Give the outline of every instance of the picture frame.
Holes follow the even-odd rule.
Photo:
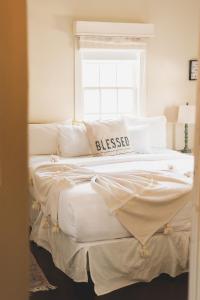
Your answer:
[[[189,80],[197,80],[198,76],[198,60],[196,59],[191,59],[193,60],[189,60]]]

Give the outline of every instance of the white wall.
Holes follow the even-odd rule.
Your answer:
[[[156,115],[167,113],[169,121],[173,121],[173,107],[186,102],[195,103],[196,82],[188,81],[188,61],[198,56],[199,0],[153,0],[149,1],[145,0],[59,0],[28,0],[29,48],[29,63],[30,83],[29,122],[44,122],[62,120],[69,116],[74,117],[74,74],[73,25],[73,20],[88,20],[154,23],[156,28],[156,37],[150,40],[147,45],[148,53],[147,76],[147,92],[146,111],[147,115]],[[170,146],[173,142],[172,132],[170,124],[168,138]]]

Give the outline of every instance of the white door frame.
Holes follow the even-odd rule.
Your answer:
[[[193,202],[194,200],[192,219],[192,230],[190,252],[190,265],[189,288],[189,300],[200,300],[200,79],[198,83],[198,88],[196,106],[196,117],[195,140],[195,164],[194,187],[194,191],[193,193],[194,197]],[[200,76],[200,67],[199,69],[199,78]]]

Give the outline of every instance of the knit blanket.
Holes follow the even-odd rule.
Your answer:
[[[63,190],[68,189],[74,185],[82,183],[85,181],[90,182],[94,190],[102,195],[109,209],[118,219],[127,230],[143,245],[147,242],[158,229],[167,224],[190,199],[190,192],[192,188],[192,179],[182,174],[177,173],[172,170],[154,171],[147,171],[135,170],[127,172],[112,173],[94,172],[88,168],[60,163],[42,165],[36,168],[32,175],[32,181],[36,198],[35,207],[38,206],[42,211],[45,217],[47,227],[50,223],[54,232],[59,231],[58,214],[59,197]],[[186,195],[186,197],[181,196]]]

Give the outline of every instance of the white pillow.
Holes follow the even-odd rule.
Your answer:
[[[59,127],[58,136],[58,144],[59,154],[64,157],[73,157],[77,156],[90,155],[91,153],[89,141],[84,127],[80,125],[70,125],[66,126],[61,126]]]
[[[64,123],[50,123],[48,124],[29,124],[28,126],[28,130],[29,150],[29,154],[32,155],[42,155],[57,154],[57,147],[58,129],[59,125]],[[71,123],[71,119],[70,121],[66,121],[65,123]]]
[[[126,123],[128,127],[140,125],[149,125],[149,128],[151,140],[151,145],[152,147],[165,148],[167,147],[166,127],[166,118],[165,116],[149,117],[135,118],[137,117],[126,117],[128,116],[124,117],[125,123]]]
[[[152,153],[151,145],[150,140],[150,136],[149,125],[137,125],[139,126],[128,127],[128,128],[130,139],[131,146],[134,152],[143,154],[148,153]]]
[[[87,122],[84,122],[87,131],[87,135],[91,146],[92,154],[105,155],[114,155],[116,154],[130,152],[131,148],[130,144],[130,140],[127,129],[123,120],[107,120]]]
[[[57,135],[58,131],[57,130],[57,126],[52,124],[29,124],[29,153],[32,155],[37,155],[56,154],[57,152]]]

